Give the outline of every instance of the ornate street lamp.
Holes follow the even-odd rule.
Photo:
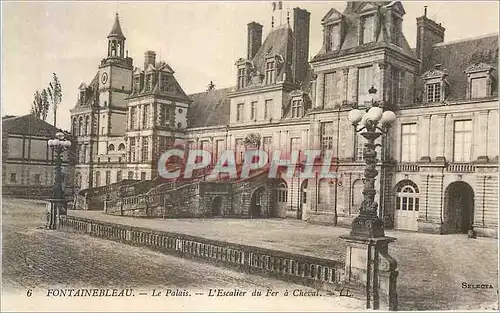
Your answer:
[[[364,110],[354,108],[348,114],[348,118],[353,125],[356,132],[361,132],[361,134],[366,140],[363,151],[363,157],[366,164],[364,172],[364,177],[363,200],[359,211],[359,215],[354,219],[351,230],[350,236],[372,237],[385,237],[384,230],[383,220],[379,218],[377,212],[378,204],[374,200],[376,195],[375,182],[378,172],[376,168],[377,157],[375,140],[388,131],[391,124],[396,120],[396,116],[394,112],[387,110],[385,112],[373,98],[377,90],[372,86],[369,91],[372,98],[371,108]]]
[[[71,146],[71,142],[65,139],[64,133],[60,132],[55,134],[56,139],[51,139],[47,142],[49,146],[55,154],[55,177],[53,191],[53,195],[52,199],[49,199],[50,203],[50,209],[48,213],[47,223],[48,222],[47,228],[51,229],[55,229],[58,222],[59,216],[62,212],[66,212],[66,207],[67,201],[65,200],[63,187],[62,186],[63,179],[62,170],[62,153],[68,150]]]

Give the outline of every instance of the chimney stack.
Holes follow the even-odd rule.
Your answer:
[[[294,34],[292,58],[292,62],[293,80],[296,82],[302,82],[307,74],[309,66],[309,47],[310,25],[310,13],[306,10],[298,8],[293,8],[293,30]]]
[[[149,50],[145,52],[144,57],[144,69],[146,69],[149,64],[155,65],[155,61],[156,53],[153,51]]]
[[[431,19],[427,18],[427,7],[424,10],[424,16],[418,17],[417,20],[417,33],[416,48],[417,58],[421,61],[420,68],[420,72],[421,74],[430,69],[434,65],[429,63],[434,44],[440,43],[444,41],[445,28]]]
[[[261,46],[262,42],[262,30],[263,26],[261,24],[254,22],[250,22],[252,23],[247,24],[248,29],[248,33],[247,44],[248,45],[247,58],[248,60],[252,60],[255,55]]]

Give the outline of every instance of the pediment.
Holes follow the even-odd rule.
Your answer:
[[[385,6],[388,8],[389,8],[395,13],[401,16],[402,16],[406,13],[402,4],[401,1],[393,1],[387,5]]]
[[[421,78],[425,80],[426,79],[437,78],[441,78],[447,75],[447,73],[441,70],[436,69],[433,69],[429,70],[422,75]]]
[[[133,71],[133,74],[136,75],[142,74],[143,72],[140,68],[136,67],[135,68]]]
[[[465,73],[484,72],[488,72],[494,69],[491,65],[485,63],[479,62],[480,63],[476,63],[468,67],[465,71]]]
[[[174,74],[175,73],[174,71],[167,63],[163,63],[158,69],[164,72],[166,72],[170,74]]]
[[[324,24],[333,21],[334,21],[340,20],[345,16],[337,10],[333,8],[323,17],[324,18],[320,21]]]
[[[365,2],[361,4],[356,11],[359,13],[367,12],[375,10],[379,8],[379,5],[376,4],[376,2]]]
[[[87,87],[87,85],[83,82],[79,85],[78,89],[81,90],[85,90]]]
[[[155,65],[149,64],[148,65],[144,70],[145,72],[149,72],[154,71],[157,69],[153,66]]]
[[[290,93],[290,97],[302,97],[304,94],[305,93],[301,90],[296,89],[298,90],[294,90]]]

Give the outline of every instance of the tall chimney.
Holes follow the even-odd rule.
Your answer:
[[[149,50],[145,52],[144,57],[144,69],[146,69],[149,64],[155,65],[155,61],[156,53],[153,51]]]
[[[423,16],[417,18],[417,33],[416,48],[417,58],[421,60],[420,69],[421,74],[431,68],[435,64],[430,64],[430,59],[434,44],[440,43],[444,41],[445,28],[438,24],[432,20],[427,18],[427,8],[425,8]]]
[[[308,62],[309,54],[309,45],[310,23],[310,13],[306,10],[298,8],[293,8],[293,29],[294,35],[292,57],[292,64],[293,78],[295,82],[302,82],[306,76],[309,66]]]
[[[247,59],[251,61],[261,46],[262,42],[262,30],[263,26],[260,24],[255,22],[251,22],[247,24],[248,29],[248,33],[247,46],[248,44]]]

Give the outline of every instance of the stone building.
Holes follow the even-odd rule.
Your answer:
[[[54,181],[54,157],[53,153],[48,145],[48,140],[55,138],[55,134],[61,130],[42,120],[32,115],[26,115],[22,116],[9,116],[2,118],[2,196],[13,196],[27,198],[39,198],[46,199],[52,196]],[[68,171],[69,160],[68,155],[71,151],[63,152],[63,172],[65,193],[71,195],[73,191],[72,185],[73,179],[72,175],[74,171]]]
[[[497,80],[498,34],[444,43],[445,28],[424,15],[417,19],[417,48],[409,46],[401,27],[405,11],[400,1],[370,2],[348,2],[343,13],[332,8],[321,20],[324,35],[322,48],[310,59],[308,54],[310,13],[299,8],[288,11],[274,10],[272,27],[263,41],[263,26],[255,22],[248,23],[247,32],[247,56],[235,61],[235,87],[186,95],[175,79],[173,69],[167,64],[157,60],[154,52],[147,50],[143,69],[133,67],[132,59],[124,55],[125,39],[117,16],[109,38],[108,55],[89,87],[82,84],[78,103],[72,111],[73,132],[78,136],[80,161],[76,168],[76,182],[82,188],[107,185],[125,178],[147,180],[156,178],[156,161],[162,152],[180,142],[187,148],[208,150],[216,161],[224,150],[234,150],[236,162],[241,163],[245,149],[280,150],[284,156],[295,150],[318,149],[332,152],[337,179],[274,178],[264,182],[260,174],[253,180],[204,187],[207,196],[201,201],[216,216],[260,216],[302,219],[313,222],[348,226],[359,210],[363,185],[363,139],[347,121],[347,114],[353,107],[369,108],[373,100],[396,112],[398,119],[387,135],[380,138],[377,190],[379,213],[389,228],[438,233],[466,232],[472,227],[482,235],[497,236],[498,104]],[[373,98],[368,92],[372,86],[378,91]],[[241,194],[230,194],[238,189]]]

